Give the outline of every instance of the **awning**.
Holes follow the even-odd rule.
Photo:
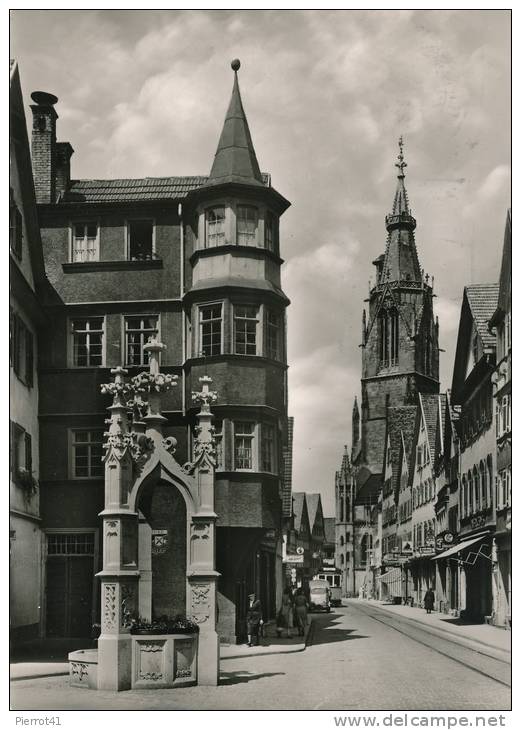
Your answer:
[[[436,560],[448,557],[465,549],[477,542],[482,540],[487,536],[483,534],[478,537],[465,541],[459,543],[453,546],[447,550],[431,558],[431,560]]]

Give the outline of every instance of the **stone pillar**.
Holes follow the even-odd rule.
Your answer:
[[[210,410],[210,403],[216,400],[216,394],[208,389],[212,381],[210,377],[204,376],[198,380],[202,385],[202,392],[193,393],[193,399],[200,402],[201,409],[197,416],[197,438],[194,446],[195,458],[192,467],[197,486],[199,498],[199,511],[192,516],[190,528],[190,544],[188,578],[189,588],[187,599],[188,605],[188,612],[199,627],[198,684],[212,686],[217,685],[219,680],[219,639],[216,629],[217,605],[217,580],[219,576],[215,569],[215,524],[217,517],[214,508],[215,447],[212,424],[213,416]]]
[[[131,439],[129,433],[125,401],[128,390],[124,378],[126,371],[119,367],[110,371],[115,377],[114,382],[102,386],[102,392],[113,394],[113,405],[109,407],[110,417],[105,446],[105,509],[99,514],[103,519],[103,569],[98,575],[101,581],[101,634],[98,640],[98,688],[106,690],[125,690],[131,687],[131,646],[130,623],[137,610],[137,586],[139,575],[137,559],[138,515],[128,508],[128,497],[132,484],[132,462],[130,452]]]

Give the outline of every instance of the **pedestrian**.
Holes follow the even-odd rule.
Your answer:
[[[292,627],[293,609],[293,598],[290,590],[286,588],[283,593],[281,607],[277,617],[277,633],[280,639],[283,629],[286,628],[288,638],[292,638],[291,627]]]
[[[432,587],[429,587],[425,594],[424,599],[424,604],[427,614],[431,613],[434,607],[435,597],[434,591],[433,591]]]
[[[299,588],[296,593],[295,600],[295,610],[297,622],[299,636],[304,636],[305,630],[307,623],[308,603],[304,594],[301,588]]]
[[[259,633],[263,624],[262,612],[262,608],[260,600],[256,598],[255,594],[253,593],[249,595],[249,606],[246,617],[247,621],[247,625],[248,645],[249,647],[253,646],[253,639],[256,638],[256,645],[259,646]]]

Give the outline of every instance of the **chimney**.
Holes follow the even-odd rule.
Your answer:
[[[61,193],[68,189],[70,182],[70,159],[74,151],[69,142],[56,142],[56,148],[55,161],[56,165],[55,180],[55,193],[58,199]]]
[[[70,180],[70,160],[73,150],[69,143],[56,143],[56,121],[58,117],[54,107],[59,99],[51,93],[36,91],[31,94],[31,98],[35,102],[31,107],[33,115],[32,143],[31,148],[33,173],[37,203],[55,203],[59,194],[66,188]]]

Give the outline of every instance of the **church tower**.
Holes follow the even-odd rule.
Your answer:
[[[399,144],[397,185],[392,210],[385,220],[387,234],[386,251],[373,262],[376,268],[375,284],[370,289],[368,303],[368,317],[364,309],[362,324],[362,448],[361,461],[374,473],[381,472],[385,437],[387,407],[415,404],[418,392],[439,393],[439,369],[438,326],[433,317],[433,281],[420,267],[415,238],[416,221],[412,214],[405,185],[405,166],[402,137]]]

